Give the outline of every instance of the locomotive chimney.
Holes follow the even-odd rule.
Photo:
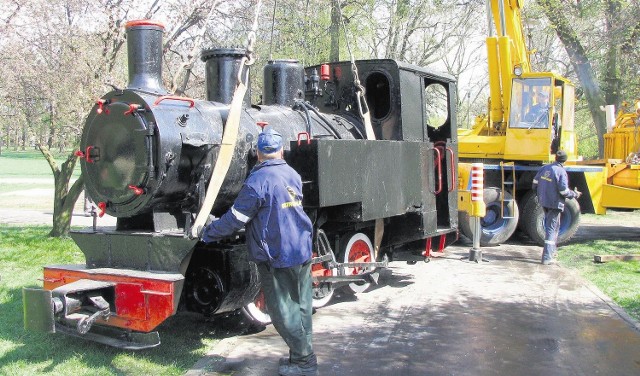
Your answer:
[[[231,103],[237,82],[238,70],[240,68],[241,60],[246,54],[246,50],[238,48],[217,48],[213,49],[203,50],[201,54],[201,60],[205,62],[205,70],[207,94],[207,100],[227,104]],[[249,108],[251,104],[250,97],[251,99],[250,87],[248,87],[244,99],[244,106]]]
[[[154,93],[163,94],[168,94],[162,83],[162,39],[164,28],[162,24],[156,21],[148,20],[135,20],[130,21],[126,24],[129,78],[129,82],[127,89],[141,90]]]
[[[294,99],[304,99],[304,71],[302,65],[296,60],[270,60],[264,69],[263,100],[264,105],[271,105],[276,104],[291,107],[294,103]]]

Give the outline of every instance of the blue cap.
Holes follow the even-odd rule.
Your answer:
[[[259,134],[257,144],[258,150],[264,154],[270,154],[279,151],[283,145],[282,140],[282,136],[276,131],[271,128],[265,128],[263,132]]]

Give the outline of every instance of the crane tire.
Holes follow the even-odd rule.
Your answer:
[[[481,223],[481,231],[480,246],[496,246],[508,240],[514,232],[518,223],[519,212],[517,203],[508,192],[504,192],[500,189],[495,187],[492,187],[483,189],[483,196],[487,212]],[[472,217],[466,212],[459,212],[459,224],[461,232],[471,240],[473,232],[472,229],[473,224]],[[504,195],[504,201],[513,203],[507,207],[507,211],[511,218],[504,218],[501,214],[501,201]]]
[[[532,199],[525,202],[522,221],[524,230],[533,242],[544,247],[545,234],[544,225],[544,209],[539,205],[537,200]],[[572,199],[566,200],[564,210],[561,214],[560,221],[560,227],[556,245],[561,245],[567,243],[576,233],[580,223],[580,207],[577,200]]]

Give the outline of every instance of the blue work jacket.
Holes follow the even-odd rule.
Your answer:
[[[576,193],[568,188],[568,177],[566,171],[561,163],[553,162],[542,167],[538,172],[534,178],[532,187],[537,193],[539,203],[542,207],[550,209],[557,209],[564,210],[565,200],[577,197]]]
[[[256,263],[267,263],[275,268],[283,268],[301,265],[310,259],[312,254],[312,223],[302,207],[302,185],[300,175],[281,159],[273,159],[262,162],[253,168],[240,191],[231,209],[218,220],[213,222],[205,228],[202,237],[203,242],[212,242],[230,235],[244,227],[246,228],[246,241],[250,257]]]

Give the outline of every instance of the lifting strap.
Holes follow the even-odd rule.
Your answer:
[[[354,84],[356,87],[356,100],[359,114],[364,123],[366,138],[368,140],[376,140],[375,132],[374,133],[369,110],[366,100],[364,87],[361,85],[354,57],[350,47],[348,35],[342,14],[340,1],[338,1],[337,8],[338,6],[339,16],[344,33],[348,51],[350,55],[351,67],[354,80]],[[372,262],[377,258],[384,232],[384,223],[382,218],[380,218],[375,220],[374,240],[374,255]]]
[[[255,61],[253,57],[253,49],[256,37],[257,23],[261,1],[258,1],[256,8],[253,27],[248,39],[247,56],[243,57],[239,67],[237,83],[230,106],[229,113],[225,125],[220,148],[207,189],[203,203],[190,230],[190,237],[195,238],[199,238],[198,230],[204,227],[218,195],[223,182],[230,167],[235,147],[237,142],[243,101],[247,90],[248,82],[248,66],[252,65]]]

